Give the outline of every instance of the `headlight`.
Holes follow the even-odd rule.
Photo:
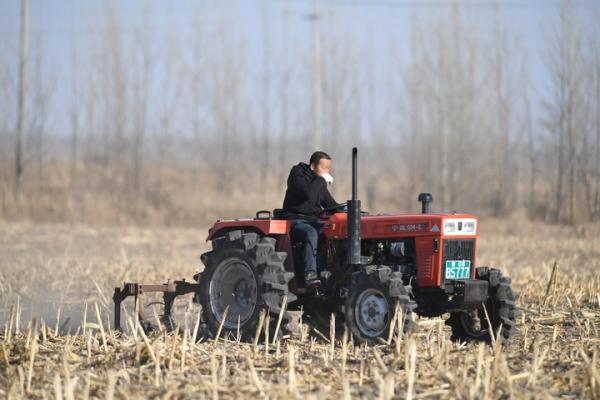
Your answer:
[[[453,218],[444,220],[443,229],[443,235],[472,235],[476,234],[476,230],[477,220],[472,218]]]
[[[448,234],[452,233],[456,231],[456,220],[446,220],[444,223],[444,234]]]
[[[465,233],[469,233],[473,234],[476,232],[476,228],[475,226],[476,224],[474,220],[465,221],[465,222],[463,226],[463,230]]]

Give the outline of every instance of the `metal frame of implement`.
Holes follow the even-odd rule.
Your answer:
[[[138,283],[124,283],[123,287],[116,287],[113,295],[114,309],[114,326],[116,330],[122,331],[121,324],[121,303],[128,297],[133,296],[136,311],[137,309],[138,318],[144,329],[148,328],[149,324],[146,320],[143,313],[143,308],[138,304],[139,297],[145,293],[163,293],[164,307],[164,313],[161,317],[161,322],[165,324],[169,330],[172,329],[171,314],[172,306],[174,301],[177,296],[198,292],[200,285],[197,283],[192,283],[188,282],[184,279],[180,281],[168,282],[164,284],[154,285],[146,285]]]

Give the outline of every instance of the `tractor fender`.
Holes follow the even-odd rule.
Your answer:
[[[255,232],[264,236],[270,236],[275,237],[279,235],[287,235],[290,230],[290,221],[284,220],[262,219],[239,219],[235,220],[219,220],[209,229],[208,234],[207,241],[211,241],[216,237],[221,236],[230,231],[237,230],[241,230],[245,232]]]

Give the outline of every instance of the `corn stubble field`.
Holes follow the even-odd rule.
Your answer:
[[[5,398],[227,398],[243,397],[301,398],[546,398],[551,397],[600,398],[600,226],[589,225],[576,228],[514,221],[482,220],[477,264],[498,266],[511,276],[523,314],[519,319],[519,332],[507,347],[449,342],[450,334],[442,319],[418,319],[416,332],[408,336],[394,337],[375,346],[354,345],[343,332],[320,332],[300,321],[294,323],[284,339],[265,344],[264,335],[255,343],[241,343],[232,338],[195,343],[193,334],[199,311],[188,296],[176,301],[179,332],[145,334],[124,314],[123,320],[130,328],[122,335],[112,331],[112,291],[125,280],[160,284],[168,278],[190,278],[201,266],[197,256],[208,247],[205,229],[117,228],[23,225],[2,225],[0,231],[0,393]],[[131,317],[132,307],[130,299],[125,303]]]

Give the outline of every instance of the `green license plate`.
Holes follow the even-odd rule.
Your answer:
[[[471,260],[447,260],[445,267],[445,279],[470,279]]]

